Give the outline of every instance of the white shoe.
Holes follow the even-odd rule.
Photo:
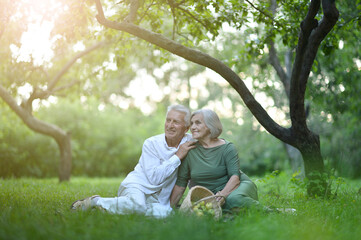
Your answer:
[[[276,208],[277,210],[278,211],[282,213],[287,213],[296,215],[296,209],[292,208]]]
[[[91,201],[93,199],[96,197],[101,197],[98,195],[94,195],[90,197],[89,197],[73,202],[70,208],[72,210],[82,210],[84,211],[89,209],[92,208]]]

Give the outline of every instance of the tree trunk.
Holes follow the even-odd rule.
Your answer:
[[[60,159],[58,171],[59,181],[69,181],[71,176],[72,160],[71,135],[55,125],[47,123],[33,117],[32,112],[32,104],[34,99],[47,99],[51,94],[72,86],[77,82],[74,82],[68,85],[55,88],[62,77],[71,67],[76,61],[91,52],[107,44],[106,42],[99,42],[72,57],[57,73],[54,77],[49,80],[46,91],[35,87],[33,92],[30,97],[19,106],[14,99],[0,83],[0,96],[9,106],[22,120],[28,127],[36,132],[52,137],[57,142],[60,153]]]
[[[320,147],[320,143],[319,136],[311,132],[308,133],[306,139],[303,138],[299,143],[298,147],[302,155],[304,161],[304,165],[306,177],[308,179],[307,192],[309,196],[323,196],[326,192],[326,180],[323,175],[324,173],[324,163],[323,158],[321,154]]]
[[[9,106],[22,120],[28,127],[36,132],[52,137],[58,144],[60,152],[59,173],[59,182],[70,180],[72,160],[71,145],[71,135],[55,125],[44,122],[34,117],[27,109],[22,107],[18,105],[11,95],[0,85],[0,96]]]
[[[305,176],[305,172],[303,160],[302,156],[299,150],[296,148],[286,143],[283,143],[285,149],[288,156],[289,162],[290,165],[293,173],[297,173],[298,172],[297,178],[303,179]]]
[[[69,133],[64,134],[66,135],[61,135],[61,139],[57,140],[60,152],[59,173],[59,180],[60,182],[64,181],[68,181],[70,180],[72,164],[72,157],[71,138],[71,134]]]

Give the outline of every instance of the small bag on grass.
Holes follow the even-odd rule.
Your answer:
[[[208,214],[213,216],[217,220],[222,217],[222,209],[219,202],[216,201],[217,196],[212,193],[211,191],[204,187],[200,186],[193,186],[189,191],[187,195],[183,201],[180,207],[180,211],[187,213],[194,213],[199,216]]]

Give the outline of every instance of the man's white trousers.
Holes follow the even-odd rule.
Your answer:
[[[96,206],[99,206],[107,210],[108,212],[116,214],[131,214],[135,213],[140,214],[144,214],[147,216],[151,216],[159,218],[162,218],[167,216],[171,213],[172,209],[169,204],[165,205],[160,204],[157,199],[158,193],[149,194],[145,194],[140,190],[136,188],[132,187],[126,188],[122,187],[118,193],[119,197],[109,198],[101,198],[97,199]]]

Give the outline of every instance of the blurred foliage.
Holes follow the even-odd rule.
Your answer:
[[[126,111],[108,105],[102,112],[98,110],[99,104],[92,99],[85,104],[64,100],[49,108],[45,108],[38,112],[39,118],[55,124],[72,133],[73,175],[100,176],[117,176],[128,173],[134,168],[140,156],[142,145],[145,139],[153,135],[163,133],[165,109],[160,107],[159,112],[146,117],[137,109],[130,109]],[[25,127],[23,123],[6,107],[2,105],[1,111],[2,123],[0,127],[0,177],[17,177],[24,176],[47,177],[57,175],[57,163],[59,154],[56,143],[47,137],[34,133]]]
[[[306,94],[306,103],[310,105],[311,109],[309,120],[309,128],[319,134],[321,139],[321,150],[328,168],[333,168],[340,176],[355,177],[361,177],[361,154],[358,146],[361,146],[361,131],[359,122],[361,118],[361,99],[359,95],[361,88],[361,54],[360,50],[361,38],[360,26],[361,22],[361,1],[352,1],[348,0],[335,3],[340,13],[340,18],[333,30],[321,44],[320,48],[311,73]],[[294,54],[300,24],[307,11],[309,1],[277,1],[278,7],[277,11],[273,14],[269,11],[269,1],[254,1],[248,17],[252,17],[253,27],[247,28],[243,31],[220,34],[213,49],[217,58],[222,60],[238,72],[246,82],[252,81],[252,90],[254,94],[263,93],[272,98],[275,107],[284,112],[287,119],[288,109],[288,101],[283,87],[269,61],[268,46],[269,40],[273,40],[276,46],[279,59],[286,72],[286,55],[290,52]],[[263,11],[263,17],[256,18],[256,9]],[[231,96],[223,92],[223,96]],[[233,103],[235,98],[231,98]]]
[[[247,174],[261,176],[276,169],[279,170],[284,170],[289,168],[288,164],[287,155],[283,145],[279,140],[275,138],[263,129],[262,131],[256,120],[249,111],[244,111],[242,118],[244,121],[242,125],[237,124],[236,118],[226,119],[222,119],[222,123],[224,128],[223,132],[221,136],[229,141],[233,142],[238,150],[240,161],[241,170]]]
[[[336,175],[351,178],[361,178],[361,148],[360,150],[361,142],[361,127],[359,123],[360,118],[356,119],[356,116],[350,113],[340,115],[337,121],[330,121],[330,116],[332,115],[327,114],[316,121],[321,124],[312,127],[321,134],[322,153],[325,158],[325,163],[328,168],[334,170]]]
[[[328,161],[327,163],[338,172],[341,176],[354,177],[361,177],[361,127],[360,123],[361,115],[361,100],[360,96],[361,88],[361,51],[360,47],[361,41],[361,0],[355,1],[341,1],[337,3],[340,13],[340,18],[335,28],[323,43],[322,48],[317,58],[313,68],[313,73],[310,77],[310,83],[308,86],[307,96],[311,103],[312,114],[318,123],[317,127],[313,122],[313,127],[320,133],[322,140],[323,154]]]
[[[0,173],[1,177],[22,177],[27,176],[42,177],[57,176],[57,168],[58,164],[55,164],[58,151],[55,141],[51,140],[47,137],[35,133],[26,127],[20,119],[1,101],[0,104],[0,117],[1,121],[0,128]]]
[[[148,116],[143,115],[138,109],[134,108],[126,110],[122,110],[109,104],[100,110],[98,100],[89,98],[85,103],[67,100],[62,100],[48,108],[43,108],[35,114],[40,118],[57,125],[63,129],[71,132],[72,138],[73,166],[72,176],[121,176],[132,170],[140,157],[142,145],[145,139],[153,135],[163,133],[164,119],[166,110],[161,103],[155,112]],[[47,137],[32,132],[2,103],[1,111],[2,123],[0,127],[0,177],[18,177],[23,176],[46,177],[57,175],[58,148],[55,142]],[[224,131],[221,137],[233,142],[238,149],[242,170],[251,175],[261,175],[274,169],[284,169],[286,156],[279,141],[266,132],[254,127],[255,119],[246,112],[243,125],[238,125],[233,118],[223,118]]]
[[[62,79],[59,85],[64,86],[77,80],[78,84],[58,94],[58,102],[47,107],[43,105],[33,114],[38,118],[55,124],[72,133],[73,163],[73,175],[115,176],[129,172],[138,161],[143,141],[149,136],[163,132],[165,106],[173,102],[181,102],[190,106],[189,99],[179,98],[183,90],[182,86],[187,85],[190,94],[191,78],[205,69],[195,65],[184,65],[168,53],[130,35],[109,29],[99,29],[94,17],[93,1],[60,0],[69,7],[60,12],[53,9],[44,15],[44,19],[57,16],[53,34],[62,36],[54,42],[54,59],[42,66],[37,66],[32,62],[17,62],[8,46],[13,44],[19,47],[21,34],[26,30],[25,21],[32,9],[14,19],[9,18],[20,6],[21,1],[0,0],[5,8],[0,8],[0,27],[6,26],[1,39],[0,64],[1,82],[13,96],[19,99],[18,88],[26,83],[43,88],[51,76],[55,75],[74,53],[73,47],[78,41],[88,46],[95,41],[109,40],[113,43],[79,60]],[[285,66],[285,56],[288,51],[294,51],[297,41],[300,22],[306,13],[309,1],[278,1],[278,10],[274,15],[270,11],[269,1],[146,1],[139,11],[137,23],[189,46],[200,48],[221,60],[237,72],[245,81],[252,81],[252,94],[263,93],[272,98],[275,106],[284,112],[287,119],[288,105],[286,95],[274,71],[268,63],[267,45],[271,39],[275,41],[281,63]],[[328,165],[344,176],[361,177],[361,154],[360,99],[358,95],[361,90],[360,71],[355,62],[360,59],[360,0],[352,1],[337,1],[341,15],[338,24],[322,43],[309,81],[306,99],[311,105],[310,128],[320,134],[323,155]],[[221,107],[215,110],[221,115],[230,115],[222,113],[224,102],[231,102],[232,117],[222,119],[225,131],[221,136],[234,143],[239,151],[242,170],[252,175],[287,168],[285,151],[279,141],[261,129],[249,112],[244,110],[238,94],[227,85],[221,85],[206,79],[207,94],[202,94],[200,89],[191,99],[197,101],[199,108],[220,103]],[[0,100],[0,176],[31,176],[42,177],[55,176],[57,172],[58,151],[56,143],[51,139],[32,132]],[[140,69],[145,69],[147,73],[155,79],[162,90],[172,85],[170,93],[165,94],[161,102],[154,101],[156,111],[146,116],[131,104],[129,110],[123,110],[112,105],[110,99],[113,94],[131,99],[124,90]],[[102,1],[105,8],[114,11],[113,21],[123,19],[127,13],[128,1]],[[154,73],[168,63],[172,64],[160,76]],[[226,32],[228,26],[234,27],[230,32]],[[178,7],[166,5],[180,3]],[[242,111],[242,116],[236,115],[237,111]],[[236,122],[241,119],[241,125]]]

